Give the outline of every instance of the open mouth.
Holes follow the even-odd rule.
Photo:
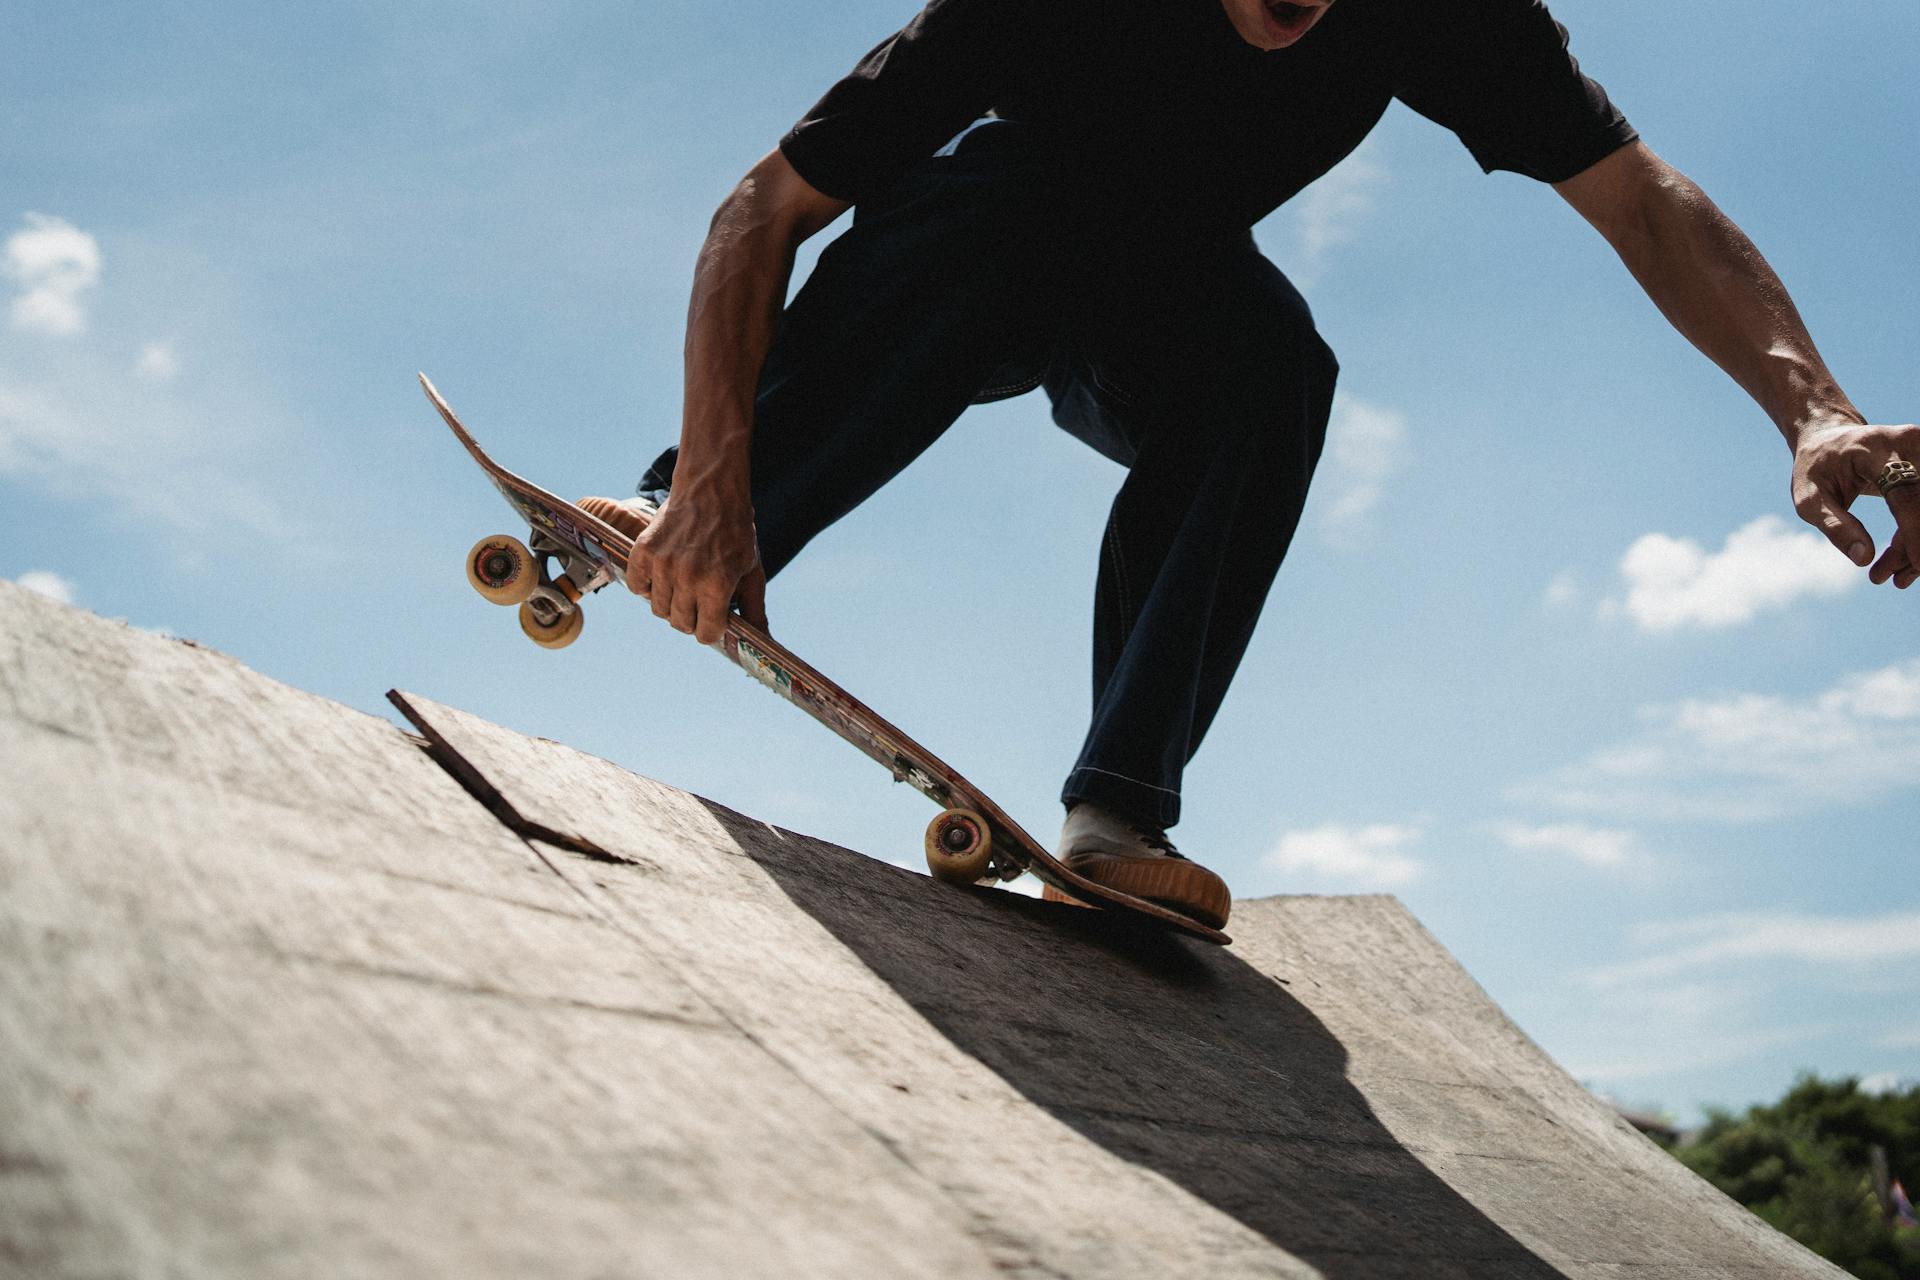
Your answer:
[[[1290,42],[1300,36],[1316,22],[1325,5],[1293,4],[1285,0],[1265,0],[1265,10],[1269,23],[1275,34]]]

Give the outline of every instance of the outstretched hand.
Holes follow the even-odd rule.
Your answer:
[[[1885,492],[1898,528],[1877,560],[1873,538],[1849,509],[1859,495],[1878,493],[1889,463],[1908,463],[1920,468],[1920,425],[1857,425],[1848,423],[1809,429],[1803,433],[1794,451],[1792,494],[1796,511],[1858,565],[1869,568],[1869,579],[1877,585],[1890,580],[1902,590],[1920,578],[1920,481],[1898,485]]]
[[[648,599],[654,614],[704,644],[715,644],[721,637],[736,599],[743,618],[764,630],[767,625],[765,609],[766,574],[760,562],[751,509],[741,504],[675,490],[635,541],[628,560],[626,581],[630,590]]]

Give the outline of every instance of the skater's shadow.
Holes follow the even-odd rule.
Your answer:
[[[888,884],[906,873],[820,841],[779,833],[715,805],[714,814],[793,901],[834,935],[944,1035],[1048,1113],[1115,1155],[1163,1176],[1334,1279],[1367,1276],[1553,1277],[1561,1275],[1435,1175],[1385,1128],[1345,1073],[1348,1053],[1327,1028],[1280,984],[1223,949],[1173,936],[1117,913],[1085,910],[988,890],[929,890],[925,880]],[[885,923],[875,921],[875,895],[886,898]]]

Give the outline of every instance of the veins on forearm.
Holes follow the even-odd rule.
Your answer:
[[[1674,327],[1745,389],[1768,414],[1791,445],[1807,426],[1838,420],[1863,421],[1828,370],[1786,288],[1754,243],[1695,183],[1665,165],[1665,173],[1647,183],[1627,218],[1610,238],[1626,265]]]
[[[685,359],[686,392],[682,433],[682,465],[690,471],[717,472],[736,485],[743,481],[744,439],[750,434],[754,390],[760,368],[778,323],[793,262],[792,234],[764,211],[751,177],[727,198],[715,215],[697,261],[688,314]],[[725,475],[729,467],[740,467],[741,476]]]

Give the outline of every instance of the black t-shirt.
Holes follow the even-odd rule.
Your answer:
[[[1551,183],[1571,177],[1637,137],[1631,126],[1568,52],[1566,33],[1539,0],[1337,0],[1315,28],[1291,48],[1267,53],[1242,41],[1218,0],[933,0],[907,26],[872,50],[780,142],[800,176],[827,195],[859,203],[983,114],[1047,126],[1120,191],[1160,201],[1216,226],[1249,227],[1334,166],[1360,143],[1395,98],[1456,133],[1485,170],[1506,169]]]

